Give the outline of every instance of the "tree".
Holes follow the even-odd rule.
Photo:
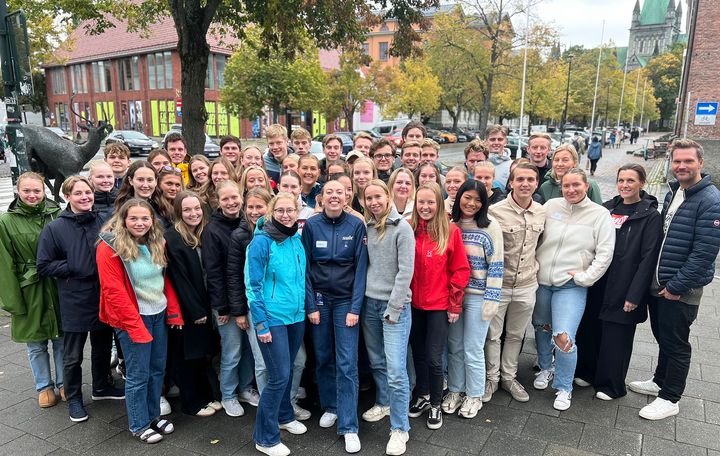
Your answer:
[[[48,109],[48,104],[45,77],[44,73],[40,71],[33,71],[32,76],[34,90],[33,91],[33,95],[29,97],[21,96],[19,99],[20,104],[27,104],[31,105],[34,111],[40,111],[43,125],[46,125],[46,113]]]
[[[373,98],[373,85],[371,79],[360,72],[365,59],[359,54],[355,52],[346,52],[340,58],[340,68],[331,70],[327,75],[327,93],[324,111],[329,118],[336,118],[341,115],[345,119],[348,130],[353,131],[353,119],[355,112],[362,108],[364,101]]]
[[[246,38],[238,50],[229,60],[225,72],[225,86],[221,92],[222,101],[231,113],[246,117],[253,117],[261,114],[264,107],[268,106],[272,108],[275,122],[282,107],[304,110],[320,106],[325,96],[326,77],[320,65],[318,50],[307,37],[302,45],[303,51],[294,58],[289,58],[280,51],[271,50],[266,58],[259,58],[257,49],[261,46],[259,30],[246,31]]]
[[[394,84],[396,94],[383,109],[390,117],[402,112],[412,117],[417,115],[423,118],[428,117],[439,108],[442,89],[439,82],[439,78],[429,71],[427,61],[423,59],[414,58],[406,61]]]
[[[648,78],[653,84],[655,94],[657,98],[657,107],[660,113],[659,124],[659,128],[663,128],[665,121],[670,121],[673,119],[677,106],[675,101],[678,94],[681,76],[684,45],[680,44],[676,44],[671,51],[655,57],[649,61],[645,68]]]

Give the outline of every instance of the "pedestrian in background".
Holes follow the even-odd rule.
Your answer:
[[[588,149],[588,158],[590,162],[590,175],[593,176],[597,168],[597,163],[602,157],[602,145],[598,137],[594,136]]]

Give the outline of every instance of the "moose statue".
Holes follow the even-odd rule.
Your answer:
[[[74,95],[70,99],[71,112],[86,123],[82,128],[88,132],[87,141],[81,145],[60,137],[44,127],[32,125],[23,125],[23,130],[26,140],[26,147],[29,161],[32,170],[44,176],[46,185],[50,188],[56,201],[60,202],[60,191],[62,184],[67,177],[79,173],[83,168],[95,155],[99,150],[101,142],[108,134],[112,132],[113,128],[106,120],[100,120],[96,123],[77,113],[72,108]],[[49,181],[54,178],[54,185]]]

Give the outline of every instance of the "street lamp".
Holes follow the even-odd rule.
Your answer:
[[[568,110],[569,93],[570,81],[570,77],[572,65],[572,61],[573,57],[570,53],[566,57],[568,64],[568,69],[567,80],[565,101],[564,108],[561,121],[561,132],[564,136],[566,126]]]
[[[604,126],[607,127],[608,120],[609,100],[609,92],[611,84],[611,80],[608,79],[606,83],[607,88],[606,97],[606,106],[605,113]]]

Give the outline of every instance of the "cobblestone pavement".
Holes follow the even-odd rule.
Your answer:
[[[533,377],[534,343],[530,330],[521,359],[518,379],[527,386],[532,400],[527,403],[514,402],[504,391],[499,391],[473,421],[447,416],[441,430],[427,430],[423,419],[412,419],[407,455],[458,455],[471,454],[494,455],[695,455],[720,456],[720,275],[706,289],[697,320],[690,331],[693,355],[687,387],[677,416],[655,423],[638,418],[638,410],[648,402],[648,397],[629,392],[626,397],[610,402],[595,400],[591,388],[576,388],[571,409],[560,413],[552,408],[554,396],[552,390],[536,391],[531,386]],[[76,425],[69,420],[65,402],[49,409],[39,409],[24,346],[10,341],[9,317],[0,314],[0,455],[72,455],[76,454],[127,455],[160,454],[185,455],[258,455],[251,443],[255,409],[248,406],[246,416],[232,419],[223,413],[207,418],[188,417],[174,411],[171,417],[177,430],[160,443],[152,446],[137,442],[129,435],[123,401],[90,401],[89,351],[86,355],[84,393],[90,420]],[[317,404],[305,404],[313,413],[307,435],[295,436],[283,433],[282,439],[296,455],[345,455],[342,442],[331,429],[321,429],[317,423],[320,414]],[[638,327],[628,381],[650,378],[657,359],[657,347],[646,322]],[[606,150],[595,177],[606,199],[615,194],[614,181],[617,168],[628,161],[644,162],[626,154],[627,146],[618,150]],[[360,423],[361,454],[383,455],[389,431],[388,419],[376,423]],[[652,182],[662,170],[662,161],[646,162],[651,178],[649,190],[661,198],[665,187]],[[360,413],[373,404],[372,391],[360,395]],[[169,399],[176,410],[180,408],[177,399]]]

